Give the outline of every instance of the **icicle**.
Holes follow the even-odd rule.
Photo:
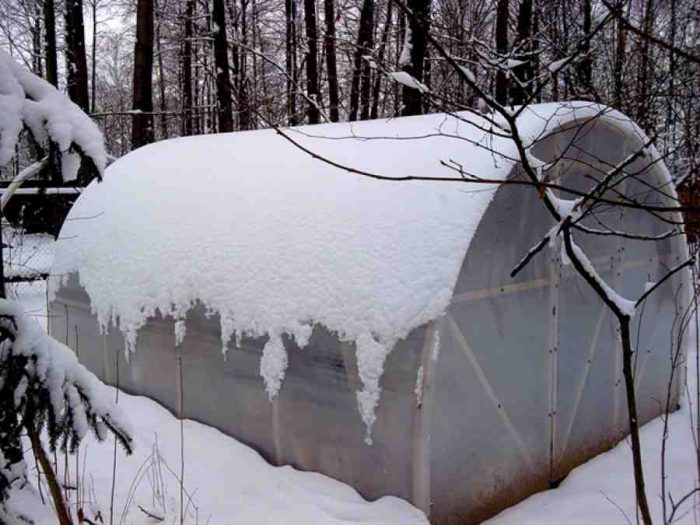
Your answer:
[[[71,151],[63,152],[61,156],[61,163],[62,177],[65,182],[69,182],[77,179],[78,173],[81,163],[80,155]]]
[[[186,333],[186,322],[184,318],[176,320],[174,324],[175,344],[176,347],[179,347],[182,343],[185,337]]]
[[[434,333],[433,343],[431,349],[431,353],[430,353],[432,361],[437,361],[439,356],[440,348],[440,333],[436,330]]]
[[[228,345],[233,335],[236,334],[237,347],[239,346],[238,341],[238,333],[236,332],[234,322],[232,318],[224,316],[223,314],[220,314],[220,326],[222,349],[222,353],[225,357],[228,351]]]
[[[130,354],[135,353],[136,349],[137,335],[137,330],[133,328],[130,327],[121,329],[125,339],[125,357],[128,363],[130,359]]]
[[[278,395],[283,380],[288,363],[288,358],[280,335],[271,335],[264,347],[260,363],[260,372],[265,384],[265,388],[271,401]]]
[[[424,369],[422,365],[418,368],[417,373],[416,382],[415,386],[414,391],[416,402],[416,406],[420,408],[422,404],[423,396]]]
[[[376,418],[376,408],[380,399],[381,389],[379,382],[383,373],[385,360],[389,352],[386,346],[379,343],[370,335],[365,333],[356,340],[356,353],[359,376],[364,388],[357,393],[358,404],[361,417],[366,426],[366,434],[365,443],[369,445],[373,444],[372,435],[372,428]]]

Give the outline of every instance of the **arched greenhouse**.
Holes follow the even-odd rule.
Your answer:
[[[523,185],[476,182],[523,180],[516,145],[498,123],[468,112],[294,128],[178,138],[140,148],[111,164],[102,183],[93,182],[78,200],[60,232],[52,286],[50,334],[78,349],[81,361],[105,381],[157,400],[174,412],[214,426],[258,450],[271,462],[321,472],[353,486],[368,499],[390,494],[412,501],[436,524],[475,523],[560,480],[576,466],[619,441],[628,431],[620,345],[613,316],[553,243],[512,279],[511,270],[555,224],[536,189]],[[623,115],[591,103],[533,105],[518,119],[519,128],[532,160],[560,185],[585,191],[605,172],[645,145],[647,138]],[[644,422],[656,417],[666,396],[677,316],[688,300],[687,275],[681,271],[652,294],[633,321],[639,411]],[[574,237],[600,274],[622,297],[635,298],[688,254],[683,235],[652,242],[577,231]],[[643,203],[668,204],[675,194],[666,167],[652,148],[628,166],[629,176],[614,189]],[[610,205],[584,223],[599,230],[657,236],[669,228],[664,219],[679,217]],[[453,180],[378,181],[367,175],[433,177]],[[683,381],[677,372],[671,392],[675,401]]]

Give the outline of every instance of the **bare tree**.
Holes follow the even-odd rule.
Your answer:
[[[326,28],[324,38],[324,43],[326,59],[329,100],[329,115],[332,122],[339,122],[339,93],[337,63],[336,51],[335,6],[335,0],[324,0],[324,17]]]
[[[184,14],[184,31],[182,44],[181,57],[182,97],[182,134],[186,136],[193,134],[192,111],[192,51],[193,29],[193,21],[195,14],[195,0],[186,0],[186,4]]]
[[[505,57],[508,52],[508,34],[509,12],[509,0],[498,0],[497,6],[496,27],[495,31],[496,47],[496,52],[499,57]],[[496,73],[495,86],[495,101],[502,105],[506,105],[508,101],[508,75],[506,69],[500,67]]]
[[[534,57],[532,55],[532,40],[533,4],[532,0],[522,0],[518,11],[517,38],[515,45],[519,62],[514,68],[514,80],[511,91],[511,103],[517,105],[522,104],[532,93],[532,81],[534,74],[532,62]]]
[[[320,102],[318,58],[317,49],[317,34],[316,11],[316,4],[315,0],[304,0],[304,16],[306,35],[306,43],[307,47],[306,56],[306,81],[308,98],[310,102],[307,107],[307,119],[310,124],[315,124],[319,122],[320,118],[319,106]]]
[[[224,4],[224,0],[213,0],[213,9],[212,13],[214,26],[214,53],[216,72],[217,98],[218,108],[218,130],[221,132],[228,132],[233,130],[232,106],[231,99],[229,66],[228,55],[228,46],[226,34],[226,22]]]
[[[352,77],[350,96],[350,102],[349,121],[357,120],[360,103],[362,104],[362,119],[368,118],[369,94],[369,85],[371,77],[371,71],[367,56],[371,53],[374,42],[374,0],[363,0],[360,15],[358,34],[355,52],[354,53]]]
[[[67,74],[67,87],[70,98],[84,110],[89,112],[88,79],[84,34],[83,7],[82,0],[65,0],[65,37],[66,41],[65,50]]]
[[[44,20],[45,38],[44,43],[46,71],[46,79],[55,86],[58,86],[57,50],[56,43],[55,12],[54,4],[53,0],[43,0],[43,6]]]
[[[297,80],[297,44],[296,21],[297,17],[295,0],[285,0],[285,50],[286,78],[287,76],[286,85],[287,113],[289,117],[289,123],[292,125],[298,124],[296,104],[296,94],[295,92]]]
[[[427,48],[427,34],[429,30],[429,24],[431,0],[409,0],[407,3],[410,14],[407,24],[407,34],[404,45],[404,50],[410,57],[402,68],[419,82],[423,80],[424,74],[424,64]],[[415,115],[423,113],[423,95],[421,91],[405,86],[404,85],[402,97],[403,103],[402,115]]]
[[[132,148],[136,148],[154,141],[153,118],[152,77],[153,73],[153,0],[138,0],[137,7],[137,25],[134,58],[133,93],[133,107],[134,113],[132,121]]]

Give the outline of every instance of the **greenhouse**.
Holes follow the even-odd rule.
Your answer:
[[[270,463],[320,472],[351,485],[368,500],[391,494],[412,502],[436,524],[476,523],[536,492],[556,485],[571,469],[623,439],[628,427],[620,344],[614,317],[553,243],[512,278],[511,271],[555,224],[537,188],[507,182],[523,179],[518,148],[498,119],[463,112],[391,119],[178,138],[139,148],[109,166],[103,182],[93,182],[77,200],[60,233],[52,275],[50,334],[75,348],[81,361],[107,383],[155,399],[175,413],[213,426],[258,450]],[[532,162],[559,184],[585,193],[603,173],[643,147],[648,139],[624,115],[592,103],[532,105],[518,119],[518,128]],[[679,272],[652,293],[634,322],[638,405],[643,422],[659,416],[671,378],[669,357],[679,314],[688,301],[688,274]],[[576,232],[576,240],[601,276],[623,297],[634,299],[688,255],[684,236],[670,236],[658,242]],[[635,173],[616,189],[646,203],[668,204],[675,196],[668,171],[653,148],[628,166]],[[659,237],[678,216],[612,206],[585,223],[612,232]],[[676,373],[670,391],[676,400],[684,379]]]

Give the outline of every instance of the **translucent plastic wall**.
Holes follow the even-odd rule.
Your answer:
[[[507,185],[499,190],[471,245],[447,316],[440,321],[441,350],[436,372],[431,441],[431,487],[432,515],[438,523],[474,523],[536,490],[557,484],[572,468],[620,440],[627,432],[627,413],[622,371],[622,355],[614,318],[571,265],[563,263],[559,246],[538,254],[515,279],[508,275],[529,248],[535,245],[553,224],[537,191]],[[635,364],[639,411],[644,422],[658,415],[665,401],[671,375],[670,360],[675,321],[679,321],[687,302],[686,273],[657,290],[634,321]],[[611,120],[561,130],[538,145],[535,153],[544,160],[560,159],[553,182],[585,192],[595,183],[586,176],[606,171],[639,148],[640,139],[623,134]],[[670,267],[684,261],[685,245],[681,236],[659,242],[637,241],[575,232],[574,239],[590,257],[602,277],[624,296],[634,300],[644,292],[646,283],[658,281]],[[671,226],[644,211],[606,206],[583,225],[603,231],[613,230],[648,236],[664,233]],[[647,156],[631,164],[629,173],[641,171],[616,189],[648,204],[661,203],[657,189],[664,184],[660,166]],[[670,406],[674,408],[682,371],[675,371]],[[613,191],[603,197],[618,198]]]
[[[626,433],[626,411],[619,344],[613,319],[581,278],[561,260],[559,249],[544,250],[515,279],[508,276],[513,267],[553,224],[536,190],[506,185],[498,191],[477,232],[464,261],[451,306],[442,318],[417,330],[395,348],[388,359],[372,446],[364,444],[365,429],[358,412],[355,393],[360,387],[353,348],[318,326],[303,351],[286,340],[290,365],[278,399],[270,403],[258,371],[263,340],[244,340],[241,348],[230,348],[226,359],[222,359],[218,319],[206,317],[202,308],[188,313],[185,343],[176,350],[172,320],[154,318],[139,333],[137,350],[127,365],[119,332],[101,337],[87,297],[73,277],[51,306],[51,334],[78,348],[81,360],[105,380],[128,391],[153,397],[176,413],[213,425],[255,448],[271,462],[322,472],[352,485],[368,499],[392,493],[421,507],[435,524],[475,523],[560,480],[570,469],[617,442]],[[681,275],[662,287],[648,302],[635,327],[638,402],[644,422],[659,413],[668,388],[673,324],[685,298]],[[624,295],[634,298],[684,256],[684,240],[675,237],[659,244],[580,234],[575,237],[604,277]],[[558,166],[558,181],[585,189],[594,183],[581,175],[621,160],[640,143],[622,133],[612,120],[557,133],[537,146],[537,156],[550,160],[566,154]],[[653,234],[666,230],[662,221],[644,212],[603,210],[589,226]],[[618,188],[641,199],[660,199],[648,189],[660,185],[659,164]],[[680,379],[678,375],[671,391],[675,401]],[[415,394],[418,375],[422,377],[420,395]],[[648,159],[634,165],[642,169]]]

